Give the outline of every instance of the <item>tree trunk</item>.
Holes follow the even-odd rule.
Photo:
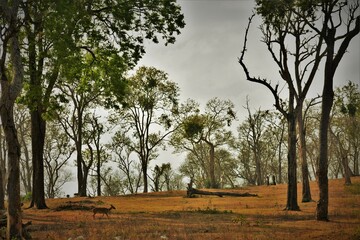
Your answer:
[[[77,172],[78,190],[78,195],[81,196],[86,196],[86,189],[84,189],[83,181],[84,181],[82,161],[81,145],[82,144],[77,142],[76,145],[77,145],[76,149],[77,153]]]
[[[299,157],[301,162],[302,176],[302,202],[308,202],[312,201],[311,193],[310,189],[309,176],[308,164],[307,162],[306,147],[305,130],[303,118],[303,103],[299,102],[298,116],[297,118],[299,137],[300,141],[299,142]]]
[[[46,209],[47,207],[45,200],[44,173],[44,149],[46,126],[46,122],[43,120],[40,108],[38,105],[38,109],[31,111],[31,127],[32,149],[33,176],[32,200],[30,207],[34,206],[38,209]]]
[[[320,123],[320,152],[318,170],[317,177],[318,175],[318,184],[320,193],[318,194],[320,195],[316,210],[316,220],[328,221],[328,160],[328,130],[330,117],[330,113],[332,106],[334,92],[333,94],[332,81],[325,81],[323,92],[322,111]]]
[[[207,142],[210,148],[210,152],[209,150],[210,155],[209,164],[210,182],[210,188],[218,188],[217,181],[216,183],[215,170],[215,149],[214,145],[208,142]]]
[[[342,162],[344,171],[345,185],[351,185],[351,174],[352,176],[351,169],[349,167],[348,163],[348,159],[347,155],[343,155],[342,158]]]
[[[13,76],[13,81],[9,80],[6,75],[5,63],[4,61],[0,67],[1,81],[1,88],[0,109],[1,121],[5,136],[8,152],[8,182],[7,189],[8,195],[7,218],[7,239],[22,239],[22,222],[21,211],[20,188],[20,169],[19,165],[20,159],[20,146],[17,135],[17,132],[14,119],[14,106],[16,98],[18,97],[22,89],[23,73],[23,66],[21,60],[20,49],[14,24],[16,21],[12,20],[9,28],[14,32],[10,40],[12,44],[10,48],[13,71],[11,75]],[[17,16],[11,16],[14,18]],[[20,3],[17,2],[15,5]]]
[[[46,123],[42,117],[43,111],[41,78],[40,71],[42,74],[43,62],[43,58],[39,56],[36,56],[37,48],[41,49],[41,45],[37,47],[36,33],[41,32],[41,26],[37,21],[32,28],[28,26],[27,27],[28,50],[29,66],[30,87],[29,91],[31,100],[30,104],[31,126],[32,157],[33,170],[32,189],[32,201],[30,207],[36,206],[39,209],[46,209],[44,186],[44,159],[43,155],[44,151],[45,134],[46,128]],[[42,41],[38,41],[40,45]]]
[[[294,95],[290,92],[289,103],[289,111],[287,119],[288,121],[288,182],[287,201],[286,210],[291,210],[298,211],[299,207],[297,201],[297,173],[296,150],[296,116],[293,105],[294,105]]]
[[[319,196],[319,200],[317,204],[316,213],[316,219],[322,221],[328,221],[328,197],[329,199],[328,190],[328,133],[330,118],[330,114],[334,99],[333,84],[334,69],[333,68],[334,42],[334,38],[336,31],[333,29],[329,29],[329,36],[330,36],[327,40],[327,56],[325,66],[325,70],[324,83],[322,95],[322,103],[320,125],[320,151],[318,171],[317,176],[318,176]]]
[[[262,185],[263,183],[262,177],[261,164],[260,158],[258,152],[258,151],[254,145],[253,152],[254,152],[254,156],[256,165],[256,182],[258,186]]]
[[[147,193],[148,191],[148,184],[147,171],[147,167],[146,160],[142,160],[142,166],[143,178],[143,182],[144,186],[143,193]]]
[[[6,179],[5,181],[6,172],[6,168],[5,164],[6,160],[6,152],[5,147],[6,143],[4,141],[4,136],[2,135],[2,131],[0,131],[0,210],[6,209],[5,208],[5,187]]]
[[[278,173],[279,177],[278,179],[278,183],[282,183],[282,153],[281,149],[282,143],[282,138],[280,142],[279,141],[278,157],[279,164],[278,167]]]
[[[5,139],[3,135],[3,131],[0,131],[0,176],[1,174],[0,182],[1,186],[0,187],[0,209],[5,209],[5,194],[6,174],[6,153],[7,155],[6,147],[6,143]]]
[[[97,196],[101,196],[101,157],[100,150],[101,149],[97,148]]]
[[[4,203],[5,197],[5,192],[3,180],[3,171],[4,170],[0,169],[0,210],[6,209],[5,208],[5,201]]]

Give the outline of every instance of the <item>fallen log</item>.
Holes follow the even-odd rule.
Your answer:
[[[252,194],[247,192],[245,193],[226,192],[218,191],[213,192],[211,191],[198,190],[198,189],[192,187],[192,183],[191,181],[188,185],[187,190],[187,197],[191,198],[192,197],[196,194],[199,195],[215,195],[219,197],[227,196],[240,197],[256,197],[259,195],[255,194]]]
[[[247,192],[245,193],[226,192],[217,192],[219,191],[214,192],[208,191],[199,190],[194,188],[190,189],[188,189],[187,194],[188,197],[193,197],[195,194],[200,195],[215,195],[219,197],[227,196],[240,197],[256,197],[259,195],[255,194],[252,194]]]

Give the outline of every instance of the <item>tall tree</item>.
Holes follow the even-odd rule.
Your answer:
[[[319,27],[313,22],[307,22],[308,26],[319,35],[319,39],[324,39],[326,46],[325,51],[326,55],[324,71],[324,82],[322,94],[322,103],[320,125],[320,141],[318,174],[318,183],[320,192],[319,200],[317,204],[316,215],[316,220],[328,221],[328,137],[328,133],[330,118],[330,114],[334,99],[334,92],[333,87],[335,74],[338,67],[345,54],[350,43],[360,31],[359,0],[351,2],[338,0],[332,0],[330,1],[321,1],[312,3],[311,9],[315,9],[322,13],[319,19]]]
[[[360,138],[359,134],[357,134],[360,130],[360,92],[359,85],[349,81],[346,85],[340,88],[336,89],[335,94],[335,107],[334,111],[337,112],[338,123],[338,127],[343,128],[343,132],[346,137],[350,161],[350,164],[352,161],[352,171],[353,175],[359,175],[360,148]]]
[[[125,193],[129,192],[132,194],[138,193],[141,184],[142,174],[141,167],[135,161],[131,159],[131,155],[134,151],[132,148],[131,141],[130,137],[125,135],[127,133],[118,131],[113,135],[111,143],[107,146],[112,152],[113,157],[112,161],[118,164],[119,169],[125,176],[125,189],[126,189]]]
[[[248,115],[244,122],[237,128],[239,134],[237,146],[237,149],[240,149],[239,159],[240,165],[239,172],[242,177],[252,184],[261,185],[265,184],[265,176],[277,174],[278,169],[275,163],[278,156],[278,145],[282,145],[283,141],[278,141],[273,137],[278,137],[279,133],[275,126],[276,122],[269,110],[264,111],[258,110],[252,114],[247,100],[247,107]],[[251,172],[253,168],[255,172]],[[280,153],[281,155],[281,148]]]
[[[61,197],[61,188],[63,185],[71,180],[71,174],[65,170],[65,168],[75,149],[70,141],[69,137],[63,132],[60,126],[55,123],[48,124],[48,129],[45,141],[44,155],[45,173],[45,194],[47,198]]]
[[[107,155],[104,147],[101,141],[102,136],[107,132],[104,125],[101,121],[99,116],[95,116],[95,112],[92,114],[87,114],[87,121],[89,125],[89,130],[85,132],[85,142],[88,147],[89,153],[91,157],[95,162],[96,179],[97,185],[97,196],[101,196],[101,177],[102,179],[101,169],[102,165],[107,161]]]
[[[169,80],[167,74],[160,70],[150,67],[140,67],[133,76],[128,79],[129,88],[129,92],[126,98],[122,100],[122,107],[118,112],[119,123],[122,127],[122,131],[126,130],[132,139],[130,147],[138,156],[141,164],[144,188],[144,192],[148,192],[148,178],[147,173],[149,162],[157,157],[159,147],[164,146],[164,141],[168,135],[172,133],[176,127],[172,118],[178,111],[178,101],[179,89],[176,83]]]
[[[84,50],[94,54],[95,48],[100,47],[118,55],[122,60],[122,65],[134,66],[145,52],[144,39],[150,39],[155,43],[159,43],[159,36],[167,43],[175,43],[175,35],[180,34],[180,29],[184,27],[184,19],[179,7],[174,0],[164,0],[158,1],[146,0],[140,2],[136,0],[126,1],[105,1],[101,0],[69,1],[56,1],[46,0],[44,1],[29,1],[21,5],[25,18],[24,50],[26,63],[27,94],[26,101],[30,109],[32,122],[32,156],[34,169],[33,174],[33,197],[31,205],[40,208],[46,208],[44,196],[44,164],[43,153],[46,128],[46,117],[52,108],[52,97],[55,83],[59,81],[59,72],[62,66],[68,62],[79,51]],[[115,83],[115,87],[123,88],[124,84]],[[119,66],[120,72],[119,76],[123,73],[124,69]],[[118,93],[124,93],[119,88]],[[120,77],[116,81],[121,82]]]
[[[69,71],[67,70],[63,75],[66,79],[58,87],[61,93],[58,98],[63,100],[63,108],[66,110],[59,111],[58,120],[66,133],[74,143],[76,148],[76,159],[78,188],[78,194],[81,196],[86,196],[86,190],[88,171],[91,166],[85,163],[83,155],[83,147],[85,143],[85,133],[92,130],[89,127],[89,119],[88,115],[90,110],[96,107],[96,104],[99,104],[99,98],[104,92],[104,88],[102,83],[105,79],[102,78],[96,68],[92,63],[93,59],[89,58],[82,62],[77,63],[76,72],[73,72],[74,68]],[[69,101],[71,104],[67,105]],[[65,112],[68,114],[63,114]]]
[[[234,108],[234,104],[229,100],[221,100],[217,98],[213,98],[208,101],[205,107],[205,113],[201,115],[197,109],[197,104],[189,102],[187,108],[194,106],[192,111],[188,112],[189,115],[184,115],[181,121],[182,123],[176,134],[173,135],[172,140],[172,145],[178,150],[186,150],[192,152],[196,155],[197,153],[197,144],[206,144],[208,151],[208,169],[206,169],[209,177],[207,187],[214,188],[218,188],[220,183],[216,181],[215,171],[215,150],[221,146],[228,144],[233,138],[231,131],[227,128],[231,126],[232,121],[236,119]],[[207,149],[203,146],[200,146],[200,149]]]
[[[28,112],[26,107],[20,104],[16,104],[15,109],[16,114],[15,118],[16,124],[18,131],[19,140],[21,145],[22,151],[22,155],[20,159],[20,177],[22,185],[22,190],[27,193],[31,193],[32,189],[32,172],[31,153],[31,149],[28,147],[31,146],[31,131],[30,116]]]
[[[287,108],[284,108],[283,101],[278,90],[279,82],[275,86],[265,78],[256,78],[251,76],[244,61],[249,25],[246,31],[245,41],[242,53],[239,62],[243,68],[246,75],[247,80],[262,84],[270,90],[275,99],[275,106],[286,118],[288,122],[288,144],[289,148],[288,155],[288,190],[287,209],[292,210],[298,210],[297,198],[296,175],[297,168],[296,159],[296,122],[300,129],[300,138],[304,140],[302,118],[303,105],[309,89],[314,79],[321,61],[327,52],[322,49],[324,38],[315,31],[308,25],[316,22],[316,15],[313,6],[308,1],[258,0],[256,11],[262,17],[263,21],[261,28],[264,36],[263,40],[274,61],[279,69],[280,76],[288,87],[289,92]],[[306,193],[310,193],[306,155],[303,150],[305,150],[304,141],[300,141],[303,175],[304,186],[308,188],[303,193],[303,200],[309,201],[312,197]]]
[[[21,152],[19,140],[17,134],[14,117],[14,105],[17,98],[21,93],[24,74],[24,69],[21,56],[20,43],[21,17],[19,8],[22,1],[16,0],[14,1],[0,1],[0,31],[2,43],[0,49],[1,54],[0,61],[1,86],[0,111],[1,122],[6,141],[8,160],[8,172],[7,191],[8,195],[7,218],[7,239],[22,239],[22,220],[21,211],[20,188],[20,169],[19,165]]]

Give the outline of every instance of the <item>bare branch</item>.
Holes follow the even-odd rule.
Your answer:
[[[242,67],[245,73],[246,77],[247,80],[253,82],[258,83],[263,85],[269,89],[273,95],[275,100],[275,107],[285,116],[287,116],[287,113],[283,108],[281,104],[281,100],[278,94],[278,84],[276,84],[275,88],[265,79],[251,77],[248,69],[244,62],[244,56],[246,51],[247,39],[250,26],[253,18],[254,18],[255,14],[253,14],[249,19],[248,25],[247,25],[245,34],[244,43],[240,58],[238,60],[239,63]]]

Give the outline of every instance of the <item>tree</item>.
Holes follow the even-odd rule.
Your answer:
[[[248,118],[246,119],[246,123],[243,127],[238,129],[240,133],[241,129],[248,145],[249,145],[255,164],[255,180],[257,185],[261,185],[264,184],[264,176],[262,168],[263,168],[262,157],[262,150],[264,149],[263,136],[265,129],[264,124],[265,126],[265,115],[268,113],[265,111],[258,111],[254,114],[251,113],[249,106],[249,102],[247,99],[247,104],[246,108],[248,112]]]
[[[247,80],[262,84],[270,90],[275,99],[275,106],[286,118],[288,122],[288,139],[289,143],[288,160],[288,190],[287,209],[292,210],[298,210],[297,200],[296,173],[296,122],[299,128],[301,141],[300,142],[304,186],[307,186],[307,190],[303,192],[303,200],[309,201],[312,197],[306,193],[309,192],[307,160],[304,151],[304,133],[302,117],[303,111],[303,105],[310,87],[314,79],[321,61],[327,53],[323,48],[324,37],[318,34],[310,25],[315,23],[317,20],[314,7],[312,2],[304,1],[286,1],[280,0],[276,1],[262,0],[258,0],[256,10],[263,20],[263,24],[261,28],[264,36],[263,40],[274,61],[279,69],[280,76],[289,88],[288,106],[285,110],[278,88],[279,84],[274,85],[265,78],[255,78],[250,75],[244,60],[249,25],[246,30],[244,47],[239,62],[246,75]]]
[[[352,163],[353,169],[352,171],[354,175],[359,175],[360,144],[360,138],[359,134],[357,134],[360,130],[360,92],[359,85],[349,81],[347,85],[344,86],[340,89],[336,89],[335,96],[335,105],[337,109],[342,117],[338,116],[344,120],[340,122],[344,123],[341,125],[346,128],[344,132],[347,136],[348,141],[349,155]]]
[[[288,189],[286,210],[299,210],[299,207],[297,203],[297,177],[296,170],[297,172],[296,155],[296,119],[297,113],[294,104],[296,91],[292,82],[287,61],[288,57],[288,53],[286,49],[284,40],[288,29],[282,30],[283,25],[279,24],[278,29],[274,26],[278,39],[273,40],[272,38],[271,25],[263,27],[264,38],[270,52],[274,60],[279,65],[281,77],[289,86],[289,95],[288,106],[286,107],[278,91],[278,83],[275,87],[265,78],[256,78],[251,76],[247,67],[244,62],[244,58],[247,42],[248,32],[252,18],[256,15],[254,15],[249,19],[249,23],[246,29],[244,44],[242,52],[239,61],[245,73],[247,80],[253,82],[263,85],[270,90],[275,100],[275,106],[278,111],[282,113],[287,120],[288,128],[288,171]],[[273,43],[278,43],[280,46],[279,56],[275,55],[273,47]],[[267,22],[271,24],[271,21]]]
[[[145,52],[144,39],[151,39],[155,44],[159,42],[158,38],[162,37],[166,44],[175,42],[175,35],[180,33],[180,29],[185,26],[184,18],[180,11],[180,7],[172,0],[153,1],[147,0],[139,2],[135,0],[125,1],[58,1],[44,0],[46,1],[31,1],[21,5],[25,19],[24,24],[25,28],[23,49],[26,66],[27,93],[24,99],[31,112],[32,130],[32,155],[34,169],[33,174],[33,190],[31,206],[35,206],[40,209],[46,207],[44,196],[44,178],[43,157],[44,141],[46,130],[46,121],[54,107],[53,95],[55,83],[61,81],[59,75],[61,68],[70,66],[75,54],[81,51],[87,51],[95,57],[95,48],[99,47],[121,58],[122,65],[133,67]],[[123,94],[124,85],[120,78],[113,82],[114,87],[118,87],[117,92]],[[123,74],[124,70],[119,64],[118,69],[119,75]]]
[[[101,196],[101,169],[102,165],[106,162],[108,158],[108,154],[105,152],[105,148],[104,147],[101,143],[101,138],[106,132],[105,126],[100,121],[100,117],[94,115],[96,114],[94,112],[92,115],[88,115],[89,129],[89,131],[85,132],[85,141],[88,147],[88,149],[92,160],[93,158],[96,163],[96,169],[97,191],[97,196]]]
[[[49,126],[45,140],[44,157],[45,168],[46,172],[45,185],[45,194],[47,198],[51,198],[60,197],[61,192],[60,191],[61,188],[65,183],[70,181],[71,177],[71,173],[66,171],[65,168],[75,149],[71,143],[69,138],[56,123],[49,124]]]
[[[119,131],[114,134],[111,142],[108,146],[112,153],[113,153],[113,157],[112,161],[118,164],[119,170],[126,176],[124,181],[126,186],[124,193],[129,192],[132,194],[138,193],[138,191],[141,185],[142,173],[141,168],[141,164],[137,165],[134,160],[130,158],[133,152],[130,138],[126,136],[126,132]]]
[[[359,132],[359,117],[358,110],[360,107],[360,93],[356,84],[350,82],[341,88],[337,88],[335,92],[334,106],[333,106],[331,114],[331,125],[329,129],[330,135],[329,146],[330,144],[329,151],[330,159],[332,158],[340,161],[339,167],[342,166],[342,170],[346,185],[351,184],[351,176],[356,175],[356,170],[358,171],[359,143],[359,137],[357,133]],[[349,167],[352,163],[353,168]]]
[[[23,153],[20,159],[20,177],[22,185],[22,190],[26,193],[32,193],[32,172],[33,170],[31,160],[31,149],[27,146],[31,146],[31,127],[30,116],[25,106],[20,104],[16,104],[15,109],[16,114],[15,118],[19,139]]]
[[[234,105],[230,100],[221,100],[217,98],[213,98],[207,102],[204,114],[199,114],[196,103],[192,102],[188,102],[184,109],[192,108],[192,110],[186,113],[190,115],[183,115],[181,119],[181,127],[172,138],[172,144],[177,151],[185,150],[199,156],[197,152],[197,148],[203,149],[208,149],[208,167],[206,171],[208,175],[208,182],[207,187],[214,188],[218,188],[220,182],[216,181],[215,168],[215,150],[223,145],[229,144],[233,138],[230,130],[227,129],[236,118],[234,110],[233,111]],[[201,144],[206,144],[207,148],[204,146]],[[205,163],[205,158],[201,160]],[[206,152],[203,156],[207,156]],[[183,109],[182,112],[186,112]]]
[[[129,94],[122,101],[122,107],[118,112],[119,123],[128,133],[132,141],[128,142],[130,149],[138,155],[142,170],[144,188],[144,192],[148,192],[148,178],[147,173],[149,162],[157,157],[157,152],[160,146],[164,146],[164,140],[177,128],[172,118],[178,111],[178,95],[179,89],[176,84],[168,79],[167,74],[152,67],[140,67],[133,76],[128,79],[129,89]]]
[[[287,157],[283,155],[286,151],[285,148],[287,147],[285,139],[286,135],[286,129],[287,125],[286,120],[283,115],[277,112],[270,111],[267,115],[268,127],[269,128],[266,133],[266,136],[272,140],[267,140],[270,146],[269,147],[273,149],[277,149],[277,166],[274,166],[272,171],[276,176],[277,174],[277,182],[279,183],[283,183],[283,159]]]
[[[96,64],[92,64],[92,58],[85,58],[85,62],[78,62],[76,68],[68,69],[61,75],[65,78],[62,83],[58,87],[61,92],[58,96],[64,106],[63,107],[67,111],[59,111],[58,120],[62,126],[65,132],[75,144],[77,157],[76,158],[78,189],[78,194],[81,196],[86,196],[86,190],[88,171],[91,166],[86,164],[83,155],[83,145],[86,143],[85,134],[93,129],[89,128],[89,119],[88,114],[98,103],[99,105],[100,98],[104,92],[104,87],[102,83],[106,79],[102,77],[102,72],[99,72]],[[65,107],[68,103],[71,102],[70,106]],[[84,54],[88,56],[89,54]],[[91,164],[93,159],[91,159]]]
[[[19,165],[21,152],[19,140],[17,136],[14,115],[14,105],[17,98],[21,93],[24,76],[24,69],[21,57],[20,44],[21,15],[19,9],[21,1],[16,0],[14,1],[0,1],[0,31],[2,44],[0,50],[1,54],[0,63],[1,85],[0,112],[1,122],[6,141],[8,160],[8,175],[7,188],[8,192],[7,221],[7,239],[22,239],[22,220],[21,211],[20,188],[20,170]]]
[[[237,175],[248,183],[254,185],[261,185],[265,183],[265,178],[271,175],[276,176],[277,182],[282,182],[283,178],[282,174],[283,170],[283,166],[282,159],[286,157],[284,154],[286,146],[285,138],[286,132],[286,121],[282,115],[277,112],[269,110],[258,110],[252,113],[249,106],[249,101],[247,98],[247,104],[245,108],[248,112],[248,117],[237,127],[238,135],[234,148],[238,151],[238,165],[236,169]]]
[[[166,184],[167,184],[168,190],[169,192],[169,183],[170,181],[169,176],[170,178],[169,174],[171,170],[171,166],[170,163],[165,164],[164,162],[161,166],[157,165],[156,164],[153,170],[153,176],[154,177],[150,178],[153,182],[154,186],[153,187],[153,191],[157,192],[162,191],[163,185]]]
[[[320,195],[316,210],[316,220],[328,221],[328,137],[328,133],[330,118],[330,114],[334,99],[334,92],[333,88],[334,76],[341,60],[346,52],[347,48],[354,37],[360,33],[360,16],[358,12],[359,6],[359,1],[351,2],[334,0],[332,1],[323,1],[318,4],[314,3],[312,7],[320,10],[322,14],[319,18],[319,28],[313,22],[307,22],[308,26],[319,35],[319,39],[324,39],[326,46],[326,55],[324,71],[324,82],[322,94],[322,102],[320,126],[320,150],[318,174],[318,182],[320,193]],[[341,26],[346,26],[345,32],[337,31]],[[347,18],[343,17],[347,14]]]

